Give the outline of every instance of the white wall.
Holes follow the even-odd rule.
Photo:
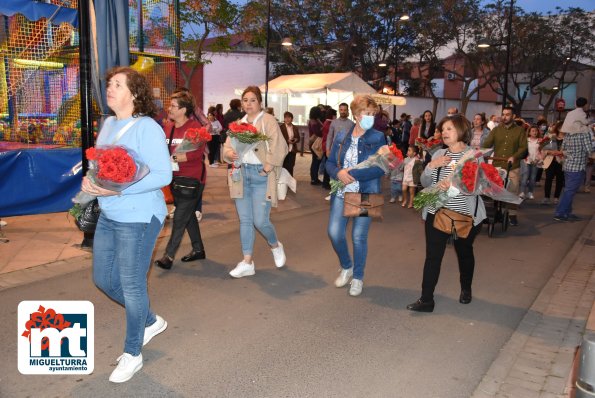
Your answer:
[[[203,87],[203,101],[205,114],[209,107],[221,103],[225,113],[229,108],[229,103],[232,98],[241,98],[234,93],[236,89],[242,90],[246,87],[252,85],[258,86],[265,83],[265,55],[252,53],[208,53],[205,57],[211,60],[211,64],[206,64],[204,68]]]

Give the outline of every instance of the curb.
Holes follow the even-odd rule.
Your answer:
[[[572,370],[576,347],[580,345],[587,321],[592,309],[595,296],[595,265],[591,259],[590,264],[576,260],[595,232],[595,216],[592,216],[577,240],[556,269],[533,303],[508,341],[502,348],[472,395],[473,398],[503,397],[559,397],[568,395],[568,380]],[[568,296],[576,296],[569,300]]]

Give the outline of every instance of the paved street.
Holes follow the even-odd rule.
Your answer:
[[[39,280],[0,290],[0,315],[7,326],[1,329],[0,397],[85,397],[114,396],[163,397],[470,397],[542,290],[591,219],[594,204],[590,194],[578,194],[575,211],[586,220],[573,223],[554,223],[552,207],[537,206],[537,200],[525,204],[519,214],[520,226],[501,234],[499,224],[494,238],[488,238],[485,228],[475,244],[476,268],[471,305],[459,305],[458,269],[453,249],[448,248],[436,294],[436,311],[432,314],[410,313],[404,307],[419,297],[424,253],[423,225],[417,212],[387,203],[384,222],[372,224],[363,294],[355,299],[333,285],[339,266],[326,234],[328,206],[324,199],[326,192],[307,183],[308,157],[299,158],[299,187],[272,217],[288,257],[287,268],[275,269],[272,256],[263,239],[258,236],[255,248],[256,276],[234,280],[227,274],[241,258],[238,228],[231,203],[225,193],[222,169],[211,170],[206,195],[204,229],[208,260],[191,263],[176,262],[172,270],[151,269],[149,291],[154,310],[168,321],[170,327],[143,349],[144,368],[129,382],[117,386],[106,381],[124,344],[124,311],[105,297],[91,281],[90,255],[84,253],[62,261],[61,269],[70,264],[78,270]],[[90,300],[95,306],[96,334],[95,372],[88,376],[20,376],[16,364],[16,318],[18,302],[25,299]],[[160,255],[167,239],[160,239],[156,255]],[[178,256],[190,249],[186,240]]]

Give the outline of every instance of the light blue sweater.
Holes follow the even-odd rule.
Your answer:
[[[112,221],[131,223],[137,222],[149,223],[154,215],[162,222],[167,214],[167,209],[161,187],[169,184],[172,178],[172,170],[164,132],[162,128],[150,117],[141,117],[132,127],[128,129],[116,144],[132,150],[138,155],[140,160],[148,166],[150,171],[143,179],[125,189],[120,196],[113,196],[99,197],[99,202],[102,213]],[[96,144],[98,146],[111,144],[119,132],[132,118],[117,120],[114,116],[107,119],[102,128]]]

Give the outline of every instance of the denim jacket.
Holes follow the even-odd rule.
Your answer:
[[[334,139],[330,155],[326,162],[326,170],[331,178],[337,179],[337,174],[343,167],[343,163],[347,151],[351,144],[352,129],[348,132],[340,132]],[[372,167],[361,169],[353,169],[348,173],[360,183],[360,192],[365,193],[381,193],[381,178],[385,172],[379,167]],[[379,131],[372,128],[363,133],[358,142],[358,164],[365,160],[370,156],[376,153],[381,146],[386,145],[386,141],[384,135]],[[341,164],[337,164],[338,158],[338,154]],[[341,152],[339,155],[339,148],[341,148]]]

